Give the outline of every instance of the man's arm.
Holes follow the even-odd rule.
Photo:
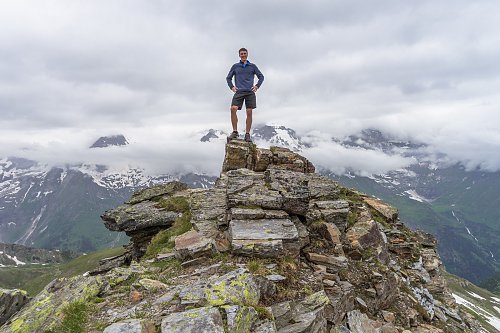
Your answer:
[[[235,70],[234,68],[235,66],[233,65],[230,70],[226,78],[227,83],[230,89],[234,91],[234,86],[232,82],[232,79],[235,74]]]
[[[258,81],[256,85],[259,89],[262,84],[264,80],[264,76],[255,64],[254,65],[255,73],[256,77],[257,75]]]

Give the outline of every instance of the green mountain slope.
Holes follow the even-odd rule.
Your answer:
[[[22,289],[27,291],[29,295],[35,295],[39,292],[51,281],[56,278],[65,277],[69,277],[85,273],[97,267],[100,259],[118,255],[123,253],[124,249],[120,248],[107,249],[92,253],[83,255],[68,262],[63,264],[57,264],[41,266],[39,265],[28,265],[16,267],[0,267],[0,287],[8,289]]]

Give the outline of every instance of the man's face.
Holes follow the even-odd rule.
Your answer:
[[[247,59],[248,54],[247,51],[240,51],[239,54],[241,61],[245,62]]]

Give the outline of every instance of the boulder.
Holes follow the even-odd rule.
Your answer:
[[[326,305],[329,304],[329,300],[324,291],[319,291],[307,297],[300,301],[289,301],[282,303],[276,304],[271,307],[275,320],[278,332],[289,333],[319,333],[326,332],[327,326],[327,322],[324,310]]]
[[[213,239],[204,237],[201,233],[195,230],[191,230],[175,238],[175,253],[177,258],[181,260],[192,259],[198,258],[206,255],[210,255],[215,253],[215,243]]]
[[[184,312],[168,314],[161,322],[161,333],[224,333],[224,329],[222,317],[218,309],[214,307],[204,307],[192,309]]]
[[[259,318],[257,311],[253,307],[249,306],[232,305],[225,308],[227,323],[228,331],[234,333],[244,333],[251,332],[256,325]]]
[[[179,191],[187,190],[188,186],[181,182],[177,181],[173,181],[168,183],[155,186],[143,189],[134,193],[130,199],[126,203],[130,205],[133,205],[143,201],[156,199],[166,195],[171,195]]]
[[[232,220],[229,225],[229,237],[231,241],[233,249],[233,253],[247,254],[251,254],[262,257],[274,257],[280,255],[288,254],[294,257],[298,256],[300,249],[298,230],[293,222],[289,219],[260,219],[258,220]]]
[[[374,209],[383,216],[390,222],[396,222],[398,216],[398,212],[397,209],[391,206],[384,202],[379,199],[372,197],[363,196],[363,201],[369,205],[370,207]]]
[[[145,333],[156,332],[156,330],[152,324],[139,319],[129,319],[127,320],[121,321],[113,324],[109,326],[104,329],[103,333]]]
[[[241,268],[228,273],[209,282],[205,290],[206,299],[210,305],[217,306],[232,304],[258,304],[260,297],[260,290],[258,285],[253,276],[244,269]]]
[[[270,149],[258,148],[253,144],[237,139],[233,139],[226,145],[222,172],[244,168],[260,172],[264,171],[271,167],[281,169],[295,171],[305,173],[314,173],[315,169],[312,163],[302,156],[286,148],[278,147],[271,147]]]
[[[30,298],[28,296],[27,292],[23,290],[15,289],[11,290],[0,288],[0,326],[4,324],[9,318],[20,310],[25,304],[29,302]]]
[[[363,313],[358,310],[354,310],[347,313],[347,320],[348,326],[352,333],[380,333],[379,327],[382,326],[375,321],[370,319],[369,319],[367,315]]]
[[[99,276],[80,276],[69,278],[63,278],[54,280],[42,291],[9,320],[9,322],[0,327],[0,332],[4,333],[21,332],[39,332],[41,327],[46,331],[50,331],[59,321],[58,315],[65,306],[71,302],[81,301],[86,302],[100,292],[104,284],[103,278]]]

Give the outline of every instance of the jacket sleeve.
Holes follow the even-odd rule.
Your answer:
[[[233,65],[230,70],[226,78],[227,83],[230,89],[232,89],[234,85],[233,86],[232,79],[235,73],[234,65]]]
[[[264,76],[261,72],[256,65],[254,65],[255,75],[257,76],[258,80],[256,86],[260,88],[264,80]]]

